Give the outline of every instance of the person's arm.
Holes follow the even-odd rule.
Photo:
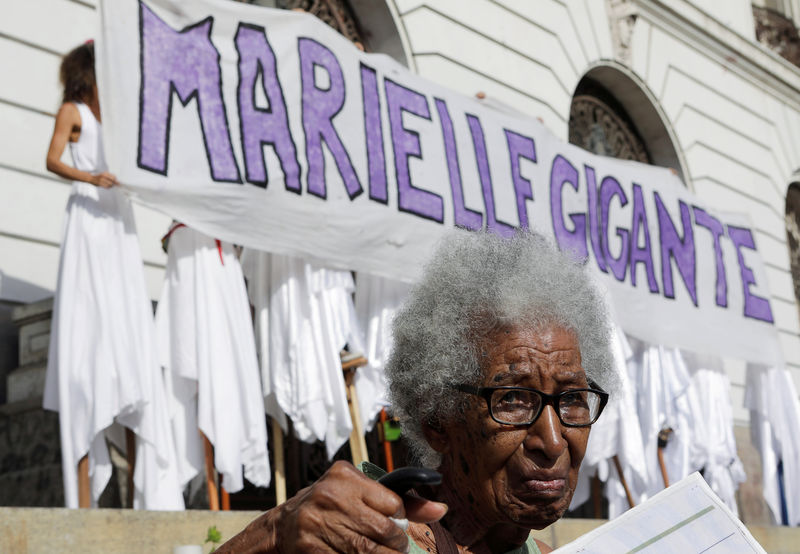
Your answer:
[[[116,178],[113,174],[106,172],[94,174],[74,168],[62,162],[61,157],[72,133],[81,127],[81,118],[77,107],[72,103],[66,103],[61,106],[56,116],[55,124],[46,159],[46,166],[48,170],[66,179],[71,180],[83,181],[104,188],[109,188],[117,184]]]
[[[389,517],[429,522],[440,519],[446,511],[445,505],[428,501],[416,502],[414,506],[404,506],[401,498],[393,492],[365,476],[347,462],[337,462],[316,482],[283,504],[268,511],[256,519],[241,532],[215,551],[219,554],[297,553],[323,551],[350,552],[369,552],[377,554],[387,554],[407,551],[408,540],[406,535]]]

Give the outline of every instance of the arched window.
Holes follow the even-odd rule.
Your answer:
[[[316,16],[353,42],[362,44],[366,51],[386,54],[402,64],[408,66],[409,58],[398,30],[397,24],[386,1],[366,0],[243,0],[251,3],[273,8],[292,9],[300,9]]]
[[[364,33],[361,29],[349,4],[346,0],[276,0],[276,7],[287,9],[301,9],[316,16],[353,42],[359,42],[365,45]]]
[[[652,163],[644,142],[624,109],[604,87],[590,78],[586,77],[580,81],[572,101],[569,120],[569,142],[597,154],[645,163]]]
[[[685,181],[684,163],[675,145],[674,136],[654,98],[643,84],[627,68],[611,63],[596,66],[587,72],[577,85],[572,100],[569,122],[569,142],[598,154],[671,168]]]

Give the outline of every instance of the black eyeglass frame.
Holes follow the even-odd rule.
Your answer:
[[[590,383],[590,387],[575,389],[569,389],[556,394],[548,394],[533,388],[509,386],[487,387],[479,387],[463,384],[453,386],[456,390],[481,397],[485,400],[490,417],[499,424],[520,427],[528,427],[536,422],[547,405],[552,406],[561,424],[567,427],[580,428],[589,427],[597,421],[602,413],[609,399],[609,394],[598,387],[594,386]],[[499,420],[494,416],[491,404],[491,398],[496,390],[516,390],[532,392],[542,399],[538,410],[529,422],[521,423],[512,423]],[[563,419],[559,409],[560,400],[563,395],[587,391],[597,394],[600,398],[600,404],[596,415],[591,422],[584,424],[567,423]]]

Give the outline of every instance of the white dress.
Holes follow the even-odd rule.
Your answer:
[[[134,474],[134,507],[149,509],[183,509],[183,497],[175,469],[175,457],[165,404],[162,373],[156,356],[153,315],[144,280],[143,265],[129,200],[116,188],[104,189],[82,182],[75,182],[67,206],[53,314],[44,400],[44,408],[59,411],[65,500],[66,507],[78,507],[77,463],[88,452],[92,505],[96,504],[110,477],[112,468],[104,432],[117,423],[133,430],[137,437],[136,468]],[[82,123],[79,141],[70,144],[74,167],[94,173],[106,170],[99,125],[88,106],[77,104]]]
[[[214,446],[214,462],[226,491],[237,492],[243,488],[242,473],[253,484],[263,487],[269,486],[271,476],[267,448],[266,426],[253,327],[242,270],[232,244],[214,239],[186,226],[175,224],[170,229],[167,267],[164,284],[156,315],[160,358],[171,383],[170,406],[182,480],[187,482],[204,468],[203,446],[198,432],[199,428]]]

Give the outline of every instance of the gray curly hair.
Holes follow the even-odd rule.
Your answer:
[[[616,383],[610,348],[610,325],[604,302],[582,267],[560,252],[544,238],[532,233],[521,233],[510,239],[483,232],[471,233],[458,230],[448,235],[440,244],[426,267],[421,281],[413,287],[402,309],[398,311],[393,323],[394,347],[386,368],[392,405],[401,422],[413,454],[424,466],[437,468],[442,459],[428,444],[421,430],[424,421],[448,421],[455,417],[457,394],[450,386],[459,383],[478,383],[483,376],[477,349],[480,341],[498,327],[519,324],[536,327],[555,323],[576,333],[587,378],[610,392]]]

